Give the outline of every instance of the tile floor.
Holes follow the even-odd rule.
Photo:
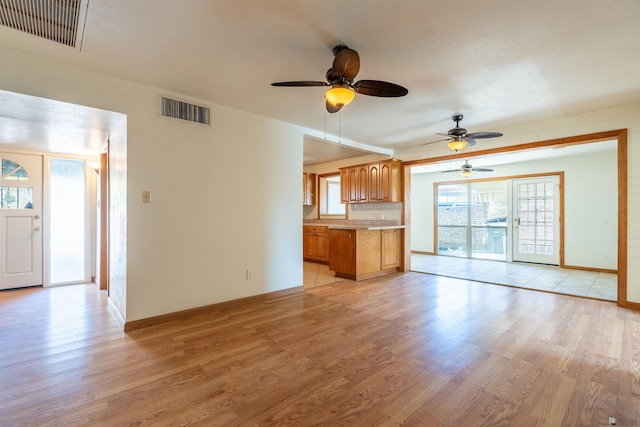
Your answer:
[[[303,286],[306,288],[311,288],[324,285],[347,280],[339,277],[334,277],[334,271],[330,270],[328,265],[303,261]]]
[[[412,254],[411,263],[411,269],[415,271],[450,277],[507,285],[571,295],[581,296],[610,301],[617,301],[617,274],[565,269],[553,266],[523,263],[509,263],[497,261],[479,260],[474,260],[463,258],[417,254]]]
[[[412,270],[436,275],[519,287],[611,301],[617,301],[617,274],[612,274],[578,270],[563,269],[553,266],[522,263],[507,263],[498,261],[474,260],[453,257],[418,254],[412,254]],[[329,269],[328,265],[305,262],[303,268],[304,274],[303,283],[306,289],[347,280],[333,276],[334,272]]]

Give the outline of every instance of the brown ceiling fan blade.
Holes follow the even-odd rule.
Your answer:
[[[347,80],[352,81],[358,73],[360,68],[360,59],[357,52],[345,46],[335,46],[334,51],[335,57],[333,62],[332,71],[335,76],[339,78],[343,78]]]
[[[289,81],[287,82],[279,82],[271,83],[272,86],[281,87],[303,87],[324,86],[328,86],[328,83],[324,82],[316,81]]]
[[[498,132],[474,132],[466,135],[466,137],[474,139],[479,139],[492,138],[499,137],[503,136],[503,134]]]
[[[334,105],[327,101],[324,103],[326,104],[326,108],[329,113],[335,113],[337,112],[341,109],[343,105]]]
[[[451,138],[445,138],[447,139],[443,139],[427,142],[419,145],[419,146],[423,146],[440,142],[449,141],[450,141]]]
[[[474,146],[476,143],[475,139],[471,138],[467,136],[468,137],[463,138],[467,143],[468,146]]]
[[[381,97],[401,97],[407,95],[408,91],[406,88],[396,84],[388,82],[375,80],[361,80],[352,85],[353,88],[357,93],[367,95]]]

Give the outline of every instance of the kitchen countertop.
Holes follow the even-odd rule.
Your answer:
[[[404,229],[411,226],[398,224],[394,221],[387,221],[383,220],[377,221],[355,220],[311,220],[303,221],[303,226],[325,226],[331,229],[365,230]]]
[[[328,225],[328,229],[337,229],[360,230],[375,230],[398,229],[403,229],[410,227],[406,225],[377,225],[379,226],[373,225],[369,226],[363,225],[351,225],[345,224],[343,225]]]

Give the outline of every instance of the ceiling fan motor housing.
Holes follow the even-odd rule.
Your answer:
[[[463,120],[463,115],[461,114],[457,114],[459,115],[453,115],[452,118],[456,123],[456,127],[448,131],[448,135],[464,138],[467,133],[466,129],[459,126],[459,121]]]
[[[326,79],[330,86],[331,85],[338,83],[342,83],[346,84],[350,86],[353,84],[353,80],[345,78],[344,76],[339,76],[334,73],[333,68],[331,68],[327,70],[326,75]]]

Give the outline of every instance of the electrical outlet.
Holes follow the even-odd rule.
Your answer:
[[[249,280],[253,280],[254,278],[254,271],[249,269],[250,270],[246,270],[246,279]]]

